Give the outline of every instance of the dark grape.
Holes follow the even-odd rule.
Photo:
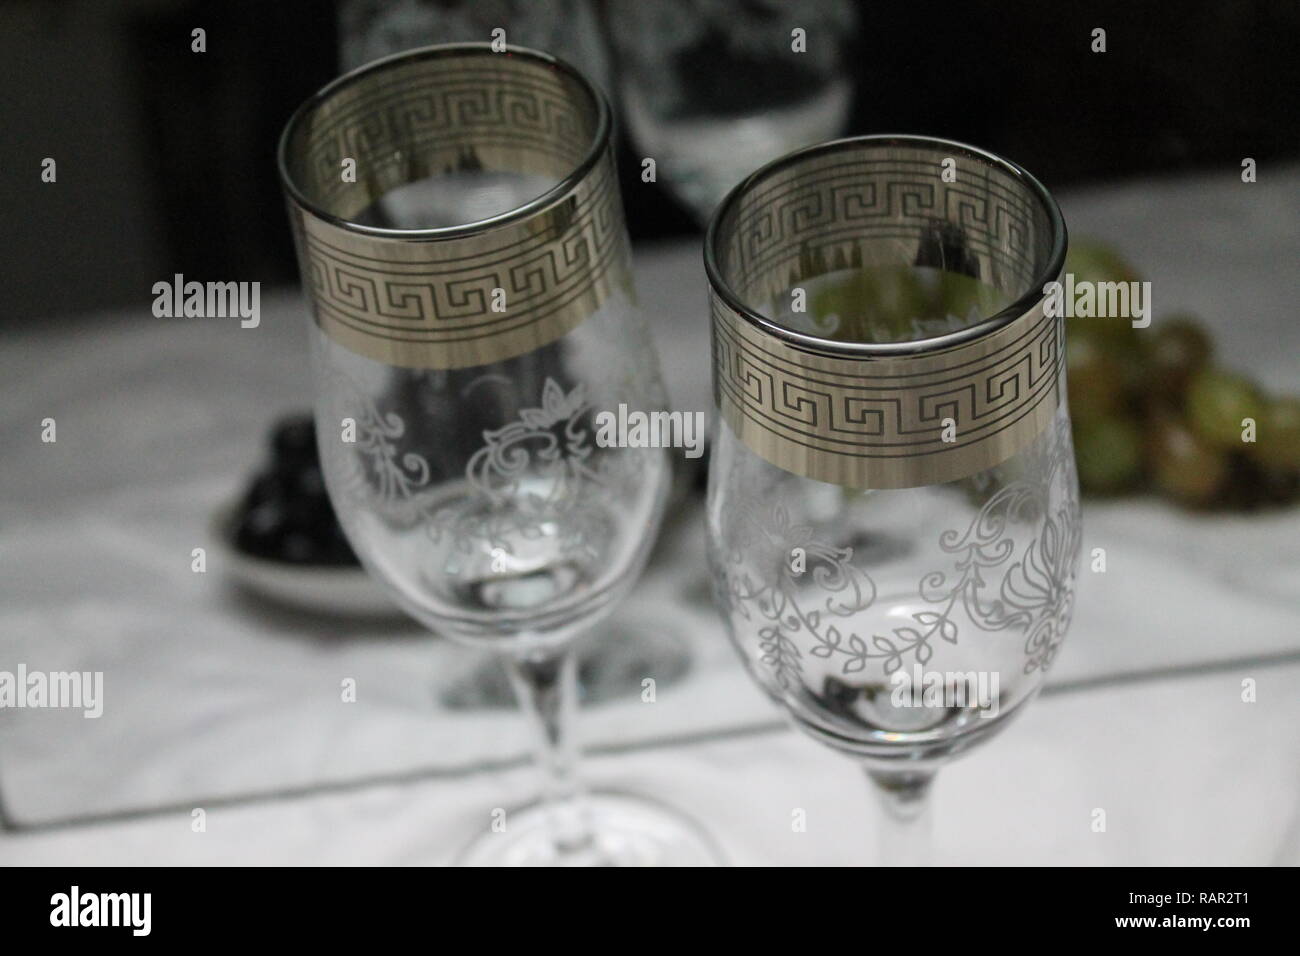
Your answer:
[[[312,418],[306,414],[284,418],[274,426],[271,439],[272,459],[269,470],[256,476],[245,495],[235,522],[234,543],[240,550],[265,559],[312,565],[354,565],[358,562],[339,525],[326,491],[318,455]]]
[[[291,494],[310,500],[318,502],[327,501],[327,494],[322,473],[319,463],[313,459],[292,470],[288,475]]]
[[[303,531],[290,529],[285,531],[280,542],[280,556],[283,560],[293,563],[318,563],[319,550],[311,536]]]
[[[286,494],[286,482],[284,477],[277,473],[262,473],[256,476],[246,492],[243,504],[243,509],[248,510],[268,501],[282,501]]]
[[[260,557],[271,558],[278,557],[280,532],[285,525],[284,505],[282,500],[265,500],[244,511],[238,518],[235,531],[235,544],[242,550]]]
[[[272,453],[277,463],[295,463],[315,460],[317,453],[314,420],[310,415],[296,414],[281,419],[273,428],[271,442]]]

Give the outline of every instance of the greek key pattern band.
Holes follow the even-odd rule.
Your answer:
[[[343,85],[287,138],[291,175],[328,218],[290,199],[290,213],[308,295],[318,327],[334,340],[358,354],[398,367],[449,369],[479,366],[527,353],[563,336],[599,308],[614,290],[628,283],[628,250],[611,149],[606,142],[599,156],[560,195],[527,215],[452,236],[385,235],[352,228],[338,221],[356,217],[391,189],[437,174],[500,170],[563,181],[577,169],[597,133],[595,108],[574,79],[539,58],[469,47],[413,56]],[[350,183],[338,173],[345,160],[355,159],[356,175]]]
[[[740,198],[726,220],[725,231],[732,238],[723,254],[730,281],[747,301],[767,302],[801,281],[838,269],[878,265],[898,266],[902,249],[908,253],[907,260],[973,276],[996,288],[1027,288],[1032,278],[1036,244],[1046,241],[1048,232],[1014,182],[999,172],[964,160],[955,182],[941,180],[940,156],[916,149],[896,149],[884,160],[875,149],[839,149],[777,171]]]
[[[596,310],[621,283],[627,282],[628,256],[612,162],[607,156],[568,201],[523,223],[462,240],[422,243],[361,237],[296,210],[303,272],[317,323],[329,336],[358,354],[396,366],[444,369],[479,366],[529,352],[564,335]]]
[[[903,488],[958,480],[1001,463],[1029,444],[1048,424],[1057,409],[1063,342],[1060,320],[1044,317],[1041,304],[990,335],[943,351],[896,357],[849,358],[805,351],[756,328],[712,294],[714,389],[721,416],[751,450],[778,467],[820,481],[859,488]]]

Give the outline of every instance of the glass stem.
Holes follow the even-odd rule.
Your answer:
[[[559,650],[506,658],[506,666],[517,697],[536,738],[536,761],[541,780],[540,801],[550,817],[557,853],[576,854],[591,845],[593,837],[585,806],[584,791],[576,773],[578,754],[574,741],[573,729],[577,695],[576,654],[570,646]]]
[[[931,787],[934,777],[934,770],[882,770],[867,769],[867,775],[878,797],[881,811],[878,829],[878,866],[925,866],[930,864],[932,847]]]

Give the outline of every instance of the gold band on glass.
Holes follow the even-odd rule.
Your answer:
[[[627,278],[628,252],[610,143],[608,111],[601,98],[577,72],[545,55],[515,48],[496,54],[486,43],[425,48],[375,62],[330,84],[295,113],[283,136],[280,159],[300,260],[316,322],[330,337],[354,352],[394,366],[449,369],[483,365],[523,354],[559,338],[595,311]],[[351,221],[391,189],[443,172],[504,171],[545,176],[558,184],[525,206],[481,222],[443,228],[397,230],[366,226]],[[355,176],[344,175],[348,160],[354,161]]]
[[[1059,320],[1043,317],[1041,306],[998,332],[948,352],[902,358],[847,358],[799,350],[754,328],[713,298],[715,396],[723,418],[742,441],[763,458],[787,470],[825,482],[854,487],[899,488],[955,481],[1005,461],[1035,438],[1055,414],[1062,342]],[[951,419],[950,441],[945,440],[944,419]]]
[[[1041,286],[1059,275],[1065,248],[1064,225],[1048,193],[1020,168],[961,144],[907,137],[864,137],[810,148],[771,165],[738,186],[719,209],[706,239],[712,315],[714,390],[721,417],[752,451],[781,468],[816,480],[859,488],[905,488],[957,480],[997,465],[1025,447],[1048,425],[1061,400],[1063,331],[1060,320],[1044,316]],[[934,339],[885,344],[837,342],[794,332],[749,307],[748,302],[768,303],[803,282],[848,267],[908,264],[955,268],[1020,300],[997,317]],[[955,157],[956,181],[945,181],[943,159]]]

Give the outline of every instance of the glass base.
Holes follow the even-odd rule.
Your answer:
[[[717,847],[693,821],[677,811],[644,797],[607,791],[587,793],[583,804],[592,837],[575,846],[561,847],[555,842],[552,815],[540,804],[534,803],[507,813],[504,830],[489,832],[477,838],[461,854],[456,863],[465,866],[719,866],[725,863]]]

